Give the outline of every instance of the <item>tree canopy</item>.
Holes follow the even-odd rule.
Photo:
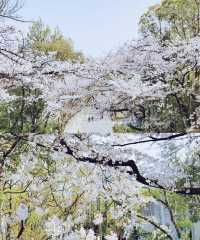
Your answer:
[[[141,32],[145,35],[151,34],[157,38],[162,39],[172,40],[176,38],[182,39],[186,39],[198,36],[200,31],[200,14],[199,10],[200,2],[199,0],[164,0],[160,3],[150,7],[142,16],[140,20],[140,28]]]
[[[58,28],[52,30],[49,26],[45,26],[41,19],[39,19],[39,20],[33,23],[27,35],[27,47],[30,47],[33,51],[42,52],[46,54],[48,53],[55,52],[55,55],[56,59],[61,60],[74,60],[74,61],[78,60],[82,62],[84,61],[84,58],[82,53],[80,52],[76,52],[74,49],[73,43],[71,39],[69,39],[65,38]]]

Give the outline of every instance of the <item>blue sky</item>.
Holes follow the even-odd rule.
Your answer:
[[[19,13],[27,20],[37,20],[40,16],[45,23],[52,27],[58,26],[65,36],[72,38],[76,49],[83,51],[86,55],[97,56],[102,56],[111,50],[121,45],[126,41],[137,37],[137,24],[140,15],[151,5],[159,2],[159,0],[56,0],[26,0],[23,8]],[[22,28],[26,29],[25,24]]]

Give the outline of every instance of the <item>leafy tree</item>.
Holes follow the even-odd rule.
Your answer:
[[[78,60],[82,62],[84,61],[84,58],[82,53],[80,52],[76,52],[74,49],[73,43],[71,39],[69,39],[65,38],[58,28],[52,30],[49,26],[44,25],[44,24],[41,20],[41,19],[33,23],[27,35],[27,45],[34,51],[38,52],[42,52],[46,54],[50,52],[55,52],[56,54],[56,59],[61,60],[74,60],[74,61]]]
[[[157,38],[161,40],[172,40],[176,38],[182,39],[186,39],[198,36],[200,32],[200,0],[165,0],[158,4],[150,7],[147,12],[144,13],[140,19],[140,30],[145,36],[150,34]]]

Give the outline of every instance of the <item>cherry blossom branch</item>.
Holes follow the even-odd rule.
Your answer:
[[[158,137],[149,136],[150,139],[138,141],[130,142],[122,144],[113,144],[112,147],[125,147],[131,145],[135,145],[144,143],[155,142],[165,141],[175,139],[186,135],[188,133],[184,132],[182,133],[172,134],[172,135],[164,137],[156,138]]]

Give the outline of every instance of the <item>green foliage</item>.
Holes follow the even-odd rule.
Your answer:
[[[56,59],[61,60],[72,60],[76,61],[84,62],[84,58],[82,53],[80,52],[76,52],[74,49],[73,43],[71,39],[69,39],[65,38],[58,28],[52,30],[49,26],[45,26],[41,20],[41,19],[32,24],[32,25],[27,35],[27,41],[28,47],[29,47],[36,52],[41,52],[46,54],[50,52],[55,52],[56,56]]]
[[[157,38],[162,40],[178,38],[184,39],[197,36],[200,31],[200,22],[199,18],[200,14],[199,10],[200,4],[200,0],[165,0],[158,4],[157,4],[149,8],[147,12],[143,14],[140,20],[140,30],[144,35],[151,34]]]
[[[190,231],[192,227],[193,222],[195,222],[199,221],[200,217],[200,208],[198,204],[195,204],[197,199],[193,196],[184,196],[169,192],[164,191],[157,189],[145,189],[143,190],[142,190],[141,194],[146,198],[152,197],[163,205],[168,209],[172,220],[180,233],[180,239],[182,240],[187,239],[188,236],[189,238]],[[148,239],[148,236],[147,238],[144,239]]]
[[[135,129],[130,125],[118,124],[117,124],[113,126],[113,131],[116,133],[136,133],[139,131]]]
[[[31,89],[24,87],[14,88],[10,90],[10,94],[17,98],[8,103],[0,102],[0,133],[11,133],[16,134],[40,132],[47,133],[51,132],[57,127],[54,122],[50,119],[48,117],[44,118],[43,113],[44,107],[45,109],[45,104],[44,100],[40,96],[40,91],[37,89]],[[34,98],[34,100],[29,101],[28,98]]]

